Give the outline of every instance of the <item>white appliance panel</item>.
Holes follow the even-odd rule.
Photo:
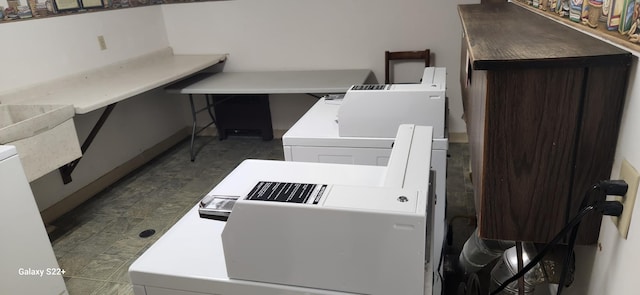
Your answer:
[[[19,158],[13,146],[0,146],[0,178],[0,194],[3,204],[0,208],[0,232],[3,240],[0,244],[0,294],[68,294],[60,269],[52,248],[34,198]]]
[[[408,188],[387,185],[389,176],[396,179],[395,174],[406,175],[407,182],[401,179],[397,183],[410,183],[414,186],[416,179],[429,179],[430,173],[428,166],[408,165],[404,169],[398,165],[393,165],[392,173],[387,167],[364,165],[351,165],[255,160],[245,160],[219,183],[210,193],[216,195],[244,196],[248,194],[259,181],[310,183],[325,183],[331,185],[326,194],[338,186],[343,187],[335,193],[351,195],[351,200],[330,201],[326,209],[333,212],[344,211],[358,211],[360,223],[353,223],[352,214],[345,214],[342,222],[325,218],[307,221],[307,225],[316,229],[291,223],[291,218],[283,221],[282,226],[298,227],[301,235],[318,233],[321,229],[330,235],[338,228],[345,237],[336,243],[350,248],[349,241],[358,242],[353,236],[354,232],[345,228],[349,226],[370,227],[366,236],[371,240],[383,227],[391,236],[379,235],[380,245],[396,243],[394,247],[412,247],[411,251],[403,251],[397,260],[393,251],[386,251],[384,257],[361,257],[362,264],[358,272],[384,270],[386,266],[404,269],[396,282],[408,281],[412,286],[389,289],[372,290],[372,294],[406,294],[419,294],[418,289],[424,289],[424,294],[431,294],[432,271],[430,264],[424,265],[425,248],[424,225],[431,214],[425,212],[428,200],[434,200],[426,195],[427,185]],[[263,282],[252,280],[240,280],[231,278],[225,259],[227,250],[223,246],[222,235],[234,217],[230,216],[229,223],[198,217],[198,206],[195,206],[128,268],[135,295],[162,295],[171,294],[194,295],[245,295],[250,294],[273,295],[347,295],[352,293]],[[405,151],[399,156],[394,150],[393,163],[428,163],[430,155],[426,147],[431,145],[432,128],[415,126],[416,138],[403,136],[399,143],[408,142],[416,143],[416,152]],[[362,192],[367,195],[392,193],[395,201],[400,193],[408,198],[418,197],[417,203],[407,200],[405,206],[399,206],[392,212],[382,212],[388,208],[382,201],[378,207],[371,205],[361,210],[349,208],[362,201]],[[379,268],[362,268],[372,259],[385,266]],[[413,242],[399,243],[401,236],[411,237]],[[413,226],[414,234],[409,234],[412,227],[408,220],[419,222]],[[387,224],[384,226],[372,225],[368,220]],[[269,218],[280,218],[286,214],[271,214]],[[277,261],[270,265],[272,270],[276,264],[289,263],[285,261]],[[364,243],[358,250],[378,243]],[[303,214],[294,220],[303,220],[307,218],[307,214]],[[354,193],[355,187],[360,187],[365,191]],[[321,198],[318,204],[323,204],[328,198]],[[360,279],[366,281],[370,277],[361,275]],[[262,223],[266,220],[258,218],[255,223]],[[399,276],[397,271],[387,276]],[[423,288],[417,287],[420,282],[425,283]],[[295,234],[289,234],[288,239],[294,238]],[[255,214],[265,214],[258,209]],[[385,216],[372,218],[373,214]],[[406,144],[397,144],[400,148]],[[379,248],[382,254],[385,248]],[[329,252],[330,257],[336,252]],[[414,130],[412,125],[408,130]]]
[[[444,138],[446,126],[445,118],[446,98],[445,94],[446,86],[446,69],[441,67],[427,67],[424,71],[422,83],[416,84],[364,85],[354,85],[347,92],[337,113],[338,127],[340,137],[364,137],[383,138],[394,137],[400,124],[413,124],[425,126],[432,126],[434,130],[434,138]],[[372,86],[386,86],[381,88]]]
[[[352,91],[352,100],[346,110],[342,110],[343,120],[345,114],[352,130],[351,136],[341,136],[338,119],[340,111],[348,97],[344,99],[331,100],[321,99],[290,128],[283,136],[283,143],[286,161],[346,163],[386,166],[395,140],[392,136],[370,136],[380,130],[390,134],[394,133],[377,125],[385,123],[386,116],[369,116],[373,113],[383,113],[391,109],[397,109],[397,101],[391,100],[407,94],[408,101],[420,101],[419,106],[421,112],[414,112],[419,107],[410,107],[410,114],[434,125],[434,135],[432,149],[431,167],[435,172],[435,198],[432,254],[435,260],[432,264],[435,273],[442,273],[442,266],[438,264],[442,256],[442,248],[444,244],[446,229],[445,215],[448,138],[446,136],[446,102],[445,95],[446,73],[443,68],[426,68],[423,77],[423,85],[393,85],[386,90],[375,91],[371,92],[366,90]],[[440,294],[441,282],[438,275],[435,275],[433,289],[435,294]],[[393,124],[404,122],[408,110],[404,109],[399,117],[395,117]],[[417,100],[415,94],[418,89],[427,96]],[[372,103],[371,94],[375,92],[376,103]],[[408,121],[408,123],[417,124],[422,121]],[[366,130],[370,133],[360,133],[356,130]]]
[[[424,287],[425,232],[427,192],[413,189],[343,186],[334,185],[328,192],[324,204],[301,204],[248,200],[238,200],[222,234],[222,239],[229,278],[250,281],[277,283],[284,285],[305,287],[363,294],[422,294]],[[407,202],[397,202],[398,196],[406,196]]]
[[[297,146],[292,148],[291,149],[291,160],[305,162],[333,163],[342,164],[374,165],[379,166],[386,166],[392,149],[372,148],[353,148],[335,147],[329,148],[325,147],[305,146]]]

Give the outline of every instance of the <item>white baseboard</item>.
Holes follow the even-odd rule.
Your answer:
[[[468,138],[467,133],[449,133],[449,142],[452,143],[468,143]]]

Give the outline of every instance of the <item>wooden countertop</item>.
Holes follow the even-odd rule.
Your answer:
[[[170,47],[165,49],[122,62],[63,78],[32,86],[22,89],[0,94],[0,102],[4,104],[40,104],[73,105],[76,114],[84,114],[131,97],[144,92],[181,79],[221,62],[226,59],[226,54],[196,55],[175,55]]]
[[[592,64],[600,62],[608,64],[617,63],[629,64],[632,55],[628,52],[568,27],[557,23],[512,3],[501,3],[499,4],[483,4],[459,5],[458,9],[469,51],[469,56],[474,70],[483,70],[520,67],[528,67],[580,66],[588,63]]]

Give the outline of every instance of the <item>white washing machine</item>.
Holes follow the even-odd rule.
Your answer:
[[[441,294],[442,286],[442,251],[445,239],[446,179],[448,141],[445,124],[446,118],[446,107],[445,88],[446,82],[444,69],[426,68],[422,81],[430,88],[414,98],[409,99],[405,105],[397,108],[398,112],[394,114],[393,107],[379,107],[387,100],[398,98],[389,86],[377,92],[378,97],[368,97],[359,90],[357,99],[362,108],[353,105],[355,100],[350,101],[350,111],[361,119],[352,122],[357,134],[358,127],[368,134],[375,134],[378,127],[361,123],[368,118],[377,125],[386,120],[394,124],[407,123],[434,126],[434,135],[432,149],[431,166],[435,173],[435,191],[436,199],[434,213],[433,239],[434,243],[432,256],[436,260],[432,262],[434,273],[433,294]],[[321,99],[283,135],[284,156],[286,161],[314,162],[386,166],[394,143],[394,137],[352,136],[340,136],[339,115],[344,121],[345,115],[341,108],[344,102],[350,99],[348,91],[344,98],[340,96],[328,96]],[[410,116],[399,115],[408,104],[413,104],[416,121]],[[403,104],[402,100],[396,100],[390,106]],[[376,100],[384,102],[377,105]]]
[[[3,240],[0,246],[0,294],[68,294],[62,275],[62,271],[59,267],[31,190],[16,150],[13,146],[0,145],[0,197],[3,204],[0,208],[0,230]]]
[[[200,204],[195,206],[129,267],[129,273],[135,295],[166,295],[170,294],[195,295],[215,294],[223,295],[346,295],[431,294],[432,268],[423,262],[431,253],[430,220],[432,207],[431,188],[432,172],[429,168],[432,127],[405,125],[399,129],[395,146],[387,166],[352,165],[263,160],[245,160],[210,191]],[[204,209],[206,216],[228,216],[228,220],[201,218]]]

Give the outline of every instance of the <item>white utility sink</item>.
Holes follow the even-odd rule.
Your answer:
[[[34,180],[82,156],[72,117],[76,114],[72,105],[36,105],[0,104],[0,145],[15,145],[29,181]]]
[[[74,111],[73,106],[57,105],[0,105],[0,144],[4,144],[36,135],[44,131],[54,128],[74,116]]]

